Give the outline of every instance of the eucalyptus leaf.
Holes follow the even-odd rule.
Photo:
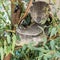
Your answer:
[[[44,56],[44,60],[48,60],[46,56]]]
[[[43,37],[42,41],[43,39],[43,45],[45,45],[47,41],[47,38],[45,37]]]
[[[12,41],[12,51],[14,51],[15,45],[17,38],[16,40],[16,36],[17,35],[13,34]]]
[[[29,2],[29,0],[24,0],[25,2]]]
[[[27,46],[25,44],[22,49],[23,51],[26,50]]]
[[[2,15],[2,18],[5,13],[0,11],[0,16],[1,14],[0,18]]]
[[[58,32],[60,35],[60,23],[57,27]]]
[[[3,60],[4,56],[4,51],[2,46],[0,49],[1,59],[2,60]]]
[[[5,39],[4,44],[4,51],[6,55],[7,53],[7,46],[6,45],[7,43]]]
[[[54,51],[55,47],[55,42],[56,41],[52,40],[51,39],[50,44],[51,49],[53,49]]]
[[[11,39],[10,34],[7,34],[7,41],[9,45],[11,43]]]
[[[56,35],[57,31],[56,27],[52,28],[50,36],[51,37],[54,35]]]
[[[60,52],[58,50],[54,55],[55,57],[60,58]]]
[[[43,46],[48,50],[49,50],[49,47],[46,45]]]

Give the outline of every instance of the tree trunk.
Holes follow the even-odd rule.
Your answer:
[[[14,25],[15,27],[16,23],[17,25],[20,19],[20,12],[21,14],[20,8],[15,12],[14,12],[16,5],[17,4],[13,4],[18,1],[16,0],[11,0],[11,21],[13,28],[11,29],[14,29]],[[20,7],[20,6],[19,5],[19,7]]]
[[[11,54],[8,54],[8,55],[4,57],[4,60],[11,60]]]

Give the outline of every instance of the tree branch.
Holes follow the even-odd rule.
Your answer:
[[[28,12],[32,4],[32,1],[34,0],[30,0],[30,1],[24,14],[21,18],[20,16],[20,19],[18,23],[18,26],[24,18],[28,15]]]

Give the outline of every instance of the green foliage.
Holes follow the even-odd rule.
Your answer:
[[[53,27],[51,31],[50,37],[53,37],[51,36],[56,35],[57,31],[57,29]]]
[[[29,2],[29,0],[28,0],[24,0],[22,1]]]
[[[17,50],[15,50],[15,43],[17,39],[18,41],[19,36],[17,35],[16,37],[16,34],[11,32],[7,32],[7,30],[11,30],[11,10],[10,6],[11,2],[8,0],[3,0],[5,1],[1,0],[0,1],[0,60],[4,60],[3,59],[5,55],[7,56],[10,52],[12,55],[12,56],[11,60],[58,60],[60,57],[60,20],[56,17],[58,16],[54,15],[51,25],[49,27],[49,31],[48,35],[51,35],[48,37],[52,39],[49,39],[49,42],[46,37],[43,38],[43,42],[40,42],[38,46],[36,46],[35,48],[34,43],[31,43],[27,45],[25,45],[21,48]],[[26,18],[28,24],[30,22],[27,20],[30,20],[30,18]],[[50,37],[55,37],[53,36],[57,36],[57,37],[53,39]],[[27,3],[29,0],[26,0]]]
[[[51,22],[51,25],[49,26],[48,35],[49,35],[49,38],[51,38],[51,39],[49,39],[49,41],[47,40],[47,38],[45,37],[43,38],[43,42],[42,43],[39,43],[39,45],[37,47],[34,47],[34,44],[28,44],[28,45],[24,45],[23,47],[17,50],[14,51],[15,55],[14,56],[12,56],[11,60],[58,60],[60,58],[60,20],[57,18],[57,15],[54,15],[52,22]],[[56,38],[52,38],[53,37],[55,36]],[[57,35],[57,34],[59,34]],[[57,36],[57,37],[56,36]]]
[[[15,33],[7,32],[7,30],[11,30],[11,20],[10,22],[11,16],[11,6],[10,8],[11,2],[8,0],[3,0],[5,1],[1,0],[0,1],[0,60],[3,60],[4,56],[9,54],[10,53],[14,54],[13,53],[15,47],[15,43],[17,39],[16,38],[16,34]]]
[[[3,48],[2,47],[0,48],[1,60],[3,60],[4,54]]]
[[[46,41],[46,44],[42,43],[40,43],[38,47],[34,47],[33,44],[24,45],[23,47],[19,49],[14,51],[15,55],[13,56],[12,56],[11,60],[23,60],[21,59],[26,60],[51,60],[55,59],[58,60],[56,59],[60,58],[60,50],[59,52],[60,48],[58,51],[58,47],[57,49],[58,45],[57,43],[59,42],[57,41],[58,40],[60,39],[60,36],[59,38],[58,36],[59,39],[56,40],[53,40],[52,40],[47,43]],[[56,47],[56,46],[57,46],[57,47]]]

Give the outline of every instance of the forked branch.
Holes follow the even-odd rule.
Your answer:
[[[34,0],[30,0],[30,2],[29,2],[26,10],[23,16],[21,17],[20,18],[19,23],[18,21],[18,26],[24,18],[28,15],[28,12],[32,4],[32,1]]]

